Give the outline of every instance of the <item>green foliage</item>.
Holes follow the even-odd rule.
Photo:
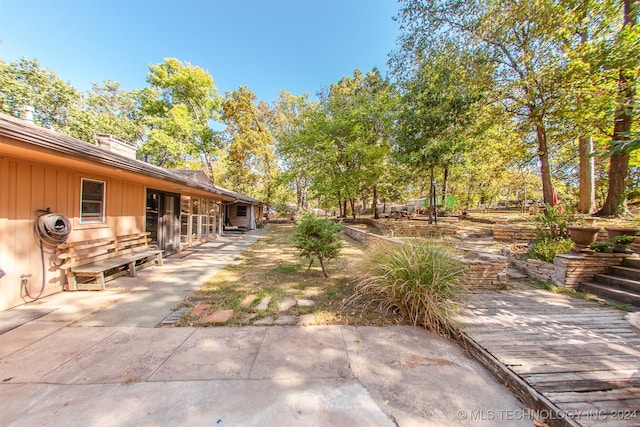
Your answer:
[[[141,152],[146,160],[159,166],[173,168],[185,168],[194,159],[199,159],[204,170],[211,178],[213,174],[213,163],[222,148],[222,142],[209,127],[210,121],[219,118],[220,99],[212,77],[206,70],[188,63],[184,63],[174,58],[166,58],[163,63],[149,66],[147,80],[151,87],[141,91],[140,96],[145,123],[149,130],[147,137],[141,148]]]
[[[356,199],[362,195],[374,193],[388,168],[393,111],[397,99],[392,86],[375,68],[365,74],[356,69],[351,77],[344,77],[321,94],[319,102],[307,103],[299,99],[294,101],[282,99],[280,111],[290,115],[292,107],[297,107],[302,112],[297,120],[287,119],[291,125],[286,132],[279,134],[283,136],[278,150],[291,164],[291,176],[295,177],[297,190],[304,188],[305,192],[298,192],[298,204],[306,199],[306,187],[316,196],[322,196],[325,201],[329,200],[334,206],[340,203],[340,213],[345,216],[344,207],[347,202],[351,203],[352,213],[355,218],[354,205]]]
[[[537,231],[537,240],[547,241],[562,240],[569,238],[569,234],[567,228],[574,220],[574,216],[567,211],[562,213],[557,207],[547,207],[545,210],[537,214],[534,221]]]
[[[317,218],[311,215],[305,215],[301,221],[295,226],[293,238],[294,246],[300,251],[300,256],[309,259],[309,268],[311,267],[314,257],[318,259],[324,276],[328,277],[325,268],[325,262],[337,257],[342,246],[341,237],[342,225],[338,224],[327,218]]]
[[[58,77],[55,73],[40,66],[39,62],[35,59],[22,58],[21,60],[7,63],[0,60],[0,106],[0,110],[17,117],[21,116],[23,107],[27,105],[34,107],[34,123],[45,128],[53,128],[59,131],[69,131],[71,111],[80,104],[81,96],[76,89]]]
[[[143,133],[136,91],[128,92],[122,89],[118,82],[105,81],[101,84],[94,84],[91,90],[85,95],[80,94],[76,89],[61,79],[53,72],[41,67],[37,60],[23,59],[6,64],[0,59],[0,85],[3,89],[0,93],[0,110],[17,117],[21,116],[22,108],[27,105],[34,107],[34,123],[91,143],[96,133],[102,133],[114,135],[127,141],[136,142],[140,140]]]
[[[363,273],[356,282],[354,294],[346,303],[361,302],[378,305],[383,311],[396,310],[413,325],[422,326],[434,332],[446,335],[454,335],[456,330],[452,320],[453,299],[461,276],[466,266],[452,258],[451,254],[433,243],[419,242],[419,243],[391,245],[387,244],[369,247],[369,254],[362,267]]]
[[[549,239],[535,240],[533,246],[528,253],[530,257],[547,262],[553,262],[556,255],[567,253],[574,245],[571,239],[562,238],[560,239]]]
[[[536,237],[533,246],[528,253],[532,258],[547,262],[552,262],[556,255],[568,252],[574,245],[572,241],[569,237],[568,226],[575,221],[574,216],[567,212],[563,212],[556,207],[548,206],[541,212],[537,214],[533,221],[537,229]]]
[[[105,81],[100,84],[94,84],[84,100],[83,111],[87,112],[89,120],[87,132],[91,134],[98,133],[110,134],[133,143],[140,141],[144,135],[139,99],[139,91],[125,91],[119,82]]]
[[[246,86],[242,86],[238,89],[227,93],[222,103],[223,109],[223,121],[228,126],[224,134],[226,139],[230,142],[228,149],[227,165],[225,174],[219,178],[224,184],[243,193],[260,199],[270,204],[274,202],[275,183],[278,172],[274,140],[268,122],[272,114],[268,105],[263,102],[258,103],[257,95]]]
[[[626,235],[618,235],[601,241],[597,241],[590,244],[590,249],[596,252],[626,251],[629,250],[631,244],[634,240],[636,236]]]

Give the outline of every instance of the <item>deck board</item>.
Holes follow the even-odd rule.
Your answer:
[[[633,331],[625,318],[626,313],[591,301],[535,289],[519,289],[515,290],[474,292],[468,295],[464,306],[456,319],[467,339],[493,360],[492,369],[503,369],[504,373],[517,378],[530,390],[556,410],[571,418],[564,423],[550,419],[550,425],[610,426],[615,427],[640,425],[640,334]]]

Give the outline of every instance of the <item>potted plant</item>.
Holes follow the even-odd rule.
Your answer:
[[[612,238],[618,236],[637,236],[640,232],[640,228],[628,227],[605,227],[609,238]]]
[[[609,240],[613,243],[613,251],[615,252],[626,253],[630,252],[630,246],[633,241],[638,234],[640,234],[640,228],[630,227],[604,227],[607,232]]]
[[[613,244],[613,249],[612,247],[613,252],[622,253],[631,253],[630,247],[636,236],[628,235],[619,235],[610,238]]]
[[[589,246],[595,242],[597,235],[600,230],[600,227],[592,226],[584,226],[572,225],[567,227],[568,233],[569,231],[569,236],[574,243],[574,247],[572,250],[575,252],[581,252],[590,251]]]

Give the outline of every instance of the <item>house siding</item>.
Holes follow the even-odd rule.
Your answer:
[[[67,241],[74,241],[128,234],[143,231],[145,205],[145,187],[100,175],[87,174],[50,165],[24,161],[3,156],[0,160],[0,267],[6,274],[0,281],[0,311],[26,302],[30,299],[22,292],[21,275],[29,275],[27,284],[32,295],[37,295],[42,285],[42,262],[39,243],[34,232],[35,222],[39,216],[37,211],[46,209],[69,218],[73,229]],[[103,224],[80,224],[80,182],[83,177],[106,181],[105,212],[107,221]],[[64,276],[58,268],[50,263],[50,252],[45,250],[45,263],[46,275],[43,296],[61,291],[64,284]]]
[[[258,205],[262,202],[238,193],[211,185],[201,172],[187,171],[172,171],[119,155],[65,135],[29,124],[0,112],[0,268],[4,274],[0,274],[0,311],[30,301],[22,292],[21,276],[26,275],[31,295],[46,296],[63,290],[66,277],[51,260],[51,251],[45,253],[44,290],[40,293],[43,278],[40,246],[34,228],[40,210],[47,210],[69,218],[72,226],[69,242],[125,235],[146,231],[146,196],[149,189],[191,200],[204,198],[211,201],[212,211],[207,218],[213,224],[207,229],[201,227],[195,234],[190,228],[193,220],[190,210],[185,218],[189,225],[184,232],[189,234],[182,244],[191,245],[215,237],[221,231],[223,216],[221,210],[226,203],[235,203],[239,200]],[[80,224],[82,178],[104,181],[105,191],[103,210],[105,221],[99,224]],[[180,250],[179,243],[170,250]]]
[[[250,214],[251,206],[246,204],[239,203],[233,204],[229,206],[229,221],[233,226],[251,228],[250,218]],[[239,205],[246,206],[246,216],[237,216],[237,209]]]

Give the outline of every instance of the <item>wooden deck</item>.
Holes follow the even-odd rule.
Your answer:
[[[550,426],[640,426],[640,334],[636,333],[625,319],[626,313],[589,301],[536,289],[485,291],[471,294],[458,318],[470,351],[488,367],[524,401],[539,421],[545,421]]]

